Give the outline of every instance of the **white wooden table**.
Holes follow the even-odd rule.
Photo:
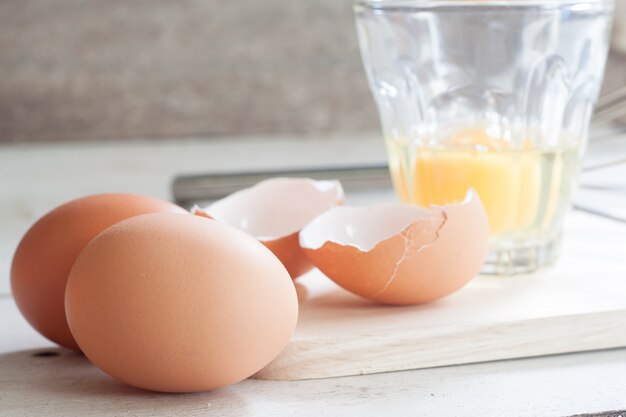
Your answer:
[[[8,275],[11,256],[20,237],[34,220],[54,206],[80,195],[108,191],[138,192],[168,199],[171,179],[175,173],[330,165],[350,159],[353,163],[380,162],[385,158],[382,142],[378,138],[326,139],[250,138],[205,141],[190,139],[157,143],[132,142],[112,144],[9,146],[0,146],[0,416],[61,415],[65,416],[108,415],[167,416],[171,415],[302,416],[405,415],[446,416],[454,415],[533,416],[561,416],[626,409],[626,349],[620,349],[372,375],[293,382],[247,380],[233,386],[212,392],[186,395],[170,395],[145,392],[115,382],[94,367],[82,356],[56,347],[33,331],[18,312],[10,294]],[[388,191],[354,196],[357,203],[392,199],[392,193]],[[610,178],[626,178],[622,169],[620,176],[615,170]],[[571,215],[570,221],[583,214]]]

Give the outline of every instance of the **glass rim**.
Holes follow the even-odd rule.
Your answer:
[[[550,10],[563,7],[568,8],[580,8],[585,11],[588,8],[612,8],[614,4],[614,0],[354,0],[353,5],[354,9],[364,9],[378,11],[387,11],[391,12],[396,11],[440,11],[452,9],[462,9],[465,11],[498,8],[496,9],[515,11],[521,9],[535,8],[539,9]]]

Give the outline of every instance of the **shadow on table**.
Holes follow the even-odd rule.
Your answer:
[[[158,415],[177,415],[184,411],[192,411],[197,412],[228,409],[242,415],[247,408],[246,401],[229,388],[225,388],[209,392],[185,394],[167,394],[140,390],[118,382],[106,375],[91,363],[82,354],[62,348],[49,348],[14,352],[0,355],[0,409],[6,411],[18,411],[24,415],[41,415],[46,410],[45,414],[74,415],[86,415],[97,409],[99,415],[131,414],[135,411],[143,411],[158,410]]]

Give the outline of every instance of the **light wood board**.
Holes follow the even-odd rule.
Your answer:
[[[254,377],[261,379],[290,380],[311,379],[413,369],[626,346],[626,226],[575,212],[570,220],[564,245],[564,253],[557,265],[538,274],[510,277],[478,277],[462,290],[442,300],[424,306],[400,307],[376,305],[346,292],[315,271],[297,281],[301,305],[298,326],[291,342],[277,359]]]

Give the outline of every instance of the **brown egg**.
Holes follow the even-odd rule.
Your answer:
[[[127,384],[145,389],[166,392],[188,392],[208,390],[234,383],[254,374],[276,357],[287,343],[295,327],[298,309],[297,298],[293,283],[283,265],[268,249],[247,234],[225,224],[197,216],[158,213],[139,216],[116,224],[99,235],[85,248],[76,261],[69,277],[66,294],[66,308],[69,325],[84,354],[106,373]]]
[[[191,211],[195,214],[211,218],[238,228],[253,236],[271,250],[281,261],[294,279],[310,270],[313,266],[300,247],[299,242],[299,231],[316,216],[332,207],[343,204],[344,194],[341,184],[337,181],[317,181],[307,178],[273,178],[261,182],[250,188],[239,191],[203,209],[196,207]]]
[[[427,209],[406,205],[393,205],[364,208],[337,207],[319,216],[303,229],[300,235],[300,242],[305,252],[321,271],[340,286],[358,295],[377,302],[392,304],[414,304],[430,302],[445,296],[461,288],[478,273],[486,257],[488,245],[488,226],[486,214],[478,196],[471,190],[463,203]]]
[[[74,200],[58,207],[39,219],[27,232],[17,247],[11,267],[11,283],[13,296],[20,310],[28,322],[45,337],[63,346],[74,349],[79,349],[71,334],[66,321],[64,307],[64,292],[70,269],[81,250],[100,232],[119,221],[141,214],[164,211],[186,213],[183,209],[171,203],[151,197],[129,194],[100,194]]]

